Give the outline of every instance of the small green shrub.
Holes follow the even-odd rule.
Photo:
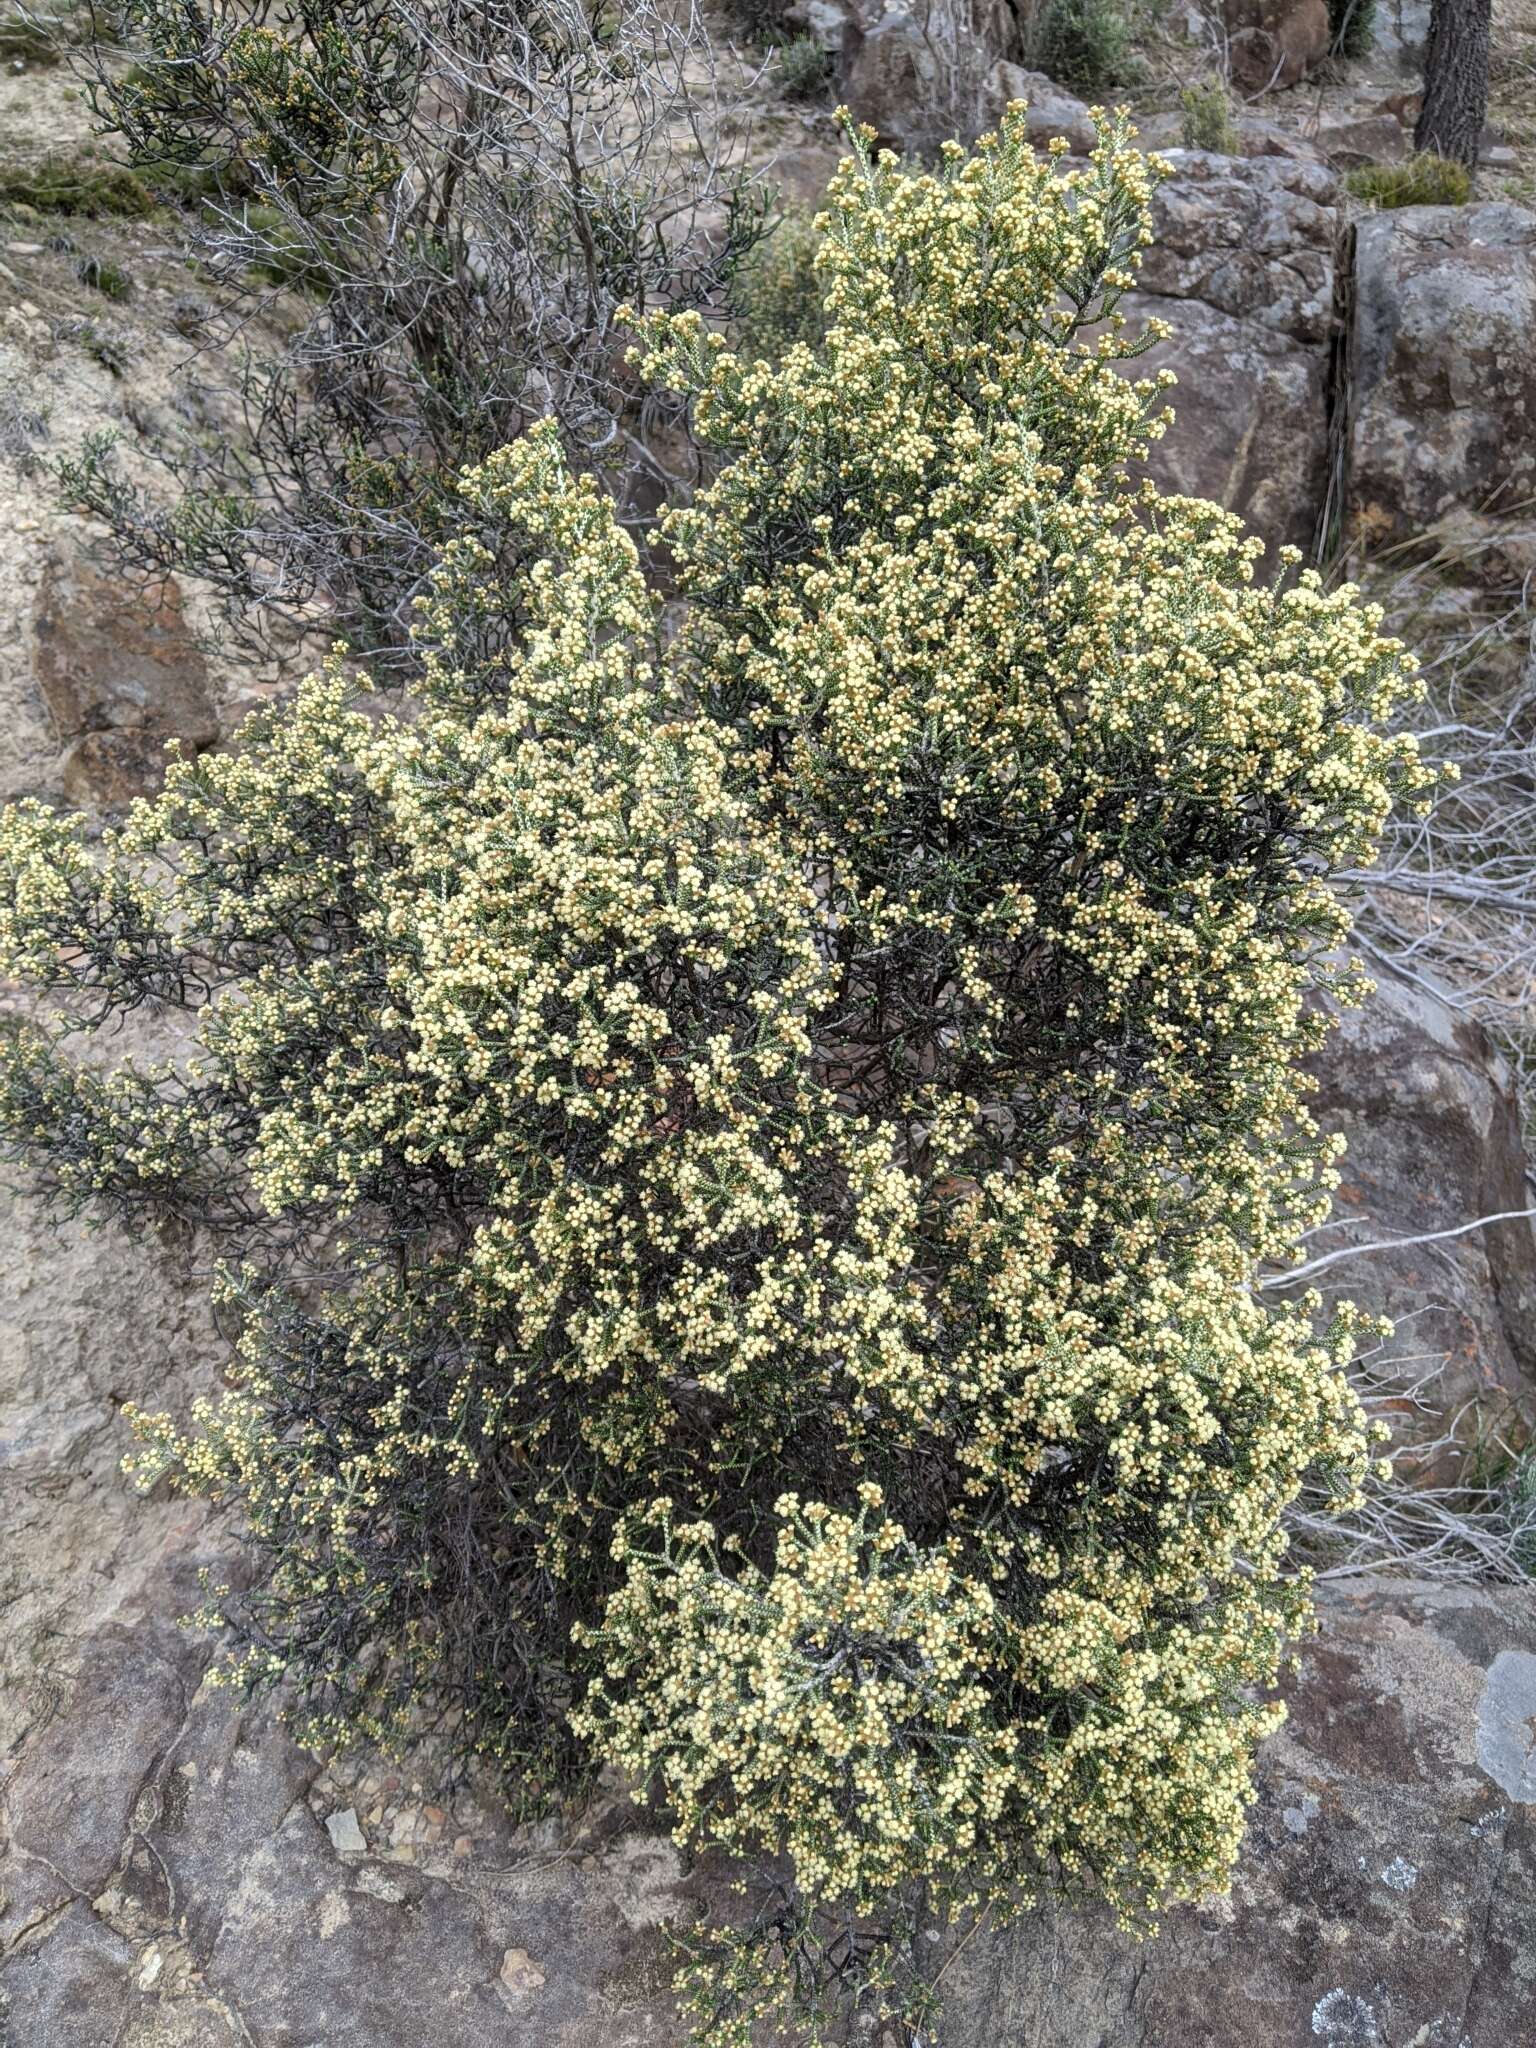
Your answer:
[[[75,273],[78,281],[113,301],[122,301],[131,296],[133,286],[129,274],[113,260],[94,254],[87,254],[77,263]]]
[[[1218,80],[1212,80],[1203,85],[1185,88],[1180,95],[1182,115],[1182,140],[1186,147],[1228,155],[1241,155],[1242,139],[1232,117],[1231,101],[1224,85]]]
[[[156,197],[140,176],[126,167],[84,154],[76,156],[54,156],[31,165],[0,165],[0,205],[22,203],[44,213],[100,217],[143,218],[156,211]]]
[[[180,761],[116,835],[25,802],[0,824],[0,969],[63,1010],[0,1035],[0,1129],[59,1204],[202,1227],[235,1351],[225,1391],[183,1418],[135,1415],[134,1471],[237,1504],[267,1565],[222,1600],[237,1684],[283,1682],[311,1739],[407,1735],[437,1711],[460,1744],[553,1794],[612,1765],[657,1794],[682,1840],[780,1864],[789,1881],[761,1915],[692,1934],[682,1987],[706,2048],[744,2048],[777,2021],[802,2045],[862,2037],[931,2009],[920,1926],[1091,1888],[1131,1922],[1220,1878],[1237,1852],[1268,1688],[1307,1603],[1280,1521],[1308,1472],[1354,1502],[1370,1436],[1345,1374],[1355,1324],[1253,1284],[1326,1211],[1336,1152],[1308,1116],[1299,1060],[1327,1034],[1315,990],[1350,990],[1335,872],[1361,864],[1393,802],[1425,788],[1412,740],[1385,731],[1413,667],[1352,588],[1253,574],[1263,549],[1223,510],[1130,481],[1161,425],[1162,381],[1122,375],[1144,342],[1114,318],[1149,233],[1150,170],[1117,124],[1091,161],[1041,161],[1016,115],[985,146],[912,171],[861,146],[831,185],[817,254],[826,338],[769,363],[741,358],[693,312],[638,320],[635,375],[689,402],[722,467],[689,507],[666,515],[667,587],[651,587],[608,493],[569,470],[552,420],[461,474],[465,512],[420,604],[408,706],[386,714],[340,653],[226,752]],[[72,1035],[161,1003],[197,1032],[196,1056],[149,1068],[76,1057]]]
[[[1346,173],[1345,186],[1356,197],[1382,210],[1419,205],[1463,205],[1471,198],[1471,174],[1465,166],[1426,152],[1401,163],[1361,166]]]
[[[1356,58],[1366,55],[1374,45],[1376,0],[1328,0],[1332,53],[1347,58]]]
[[[775,69],[781,91],[786,98],[797,101],[808,101],[822,97],[827,91],[832,75],[833,66],[830,52],[811,35],[799,35],[779,44],[775,61]]]
[[[1140,67],[1133,48],[1131,19],[1120,0],[1046,0],[1036,19],[1032,37],[1033,62],[1054,80],[1080,93],[1097,94],[1116,84],[1132,82]]]

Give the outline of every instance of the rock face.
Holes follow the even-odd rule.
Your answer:
[[[1395,114],[1388,110],[1332,123],[1321,127],[1316,138],[1317,146],[1330,162],[1342,168],[1404,161],[1412,152],[1412,133]]]
[[[69,1702],[25,1743],[6,1792],[0,2035],[13,2048],[293,2048],[307,2042],[338,2048],[681,2048],[661,1928],[707,1911],[716,1878],[683,1867],[667,1839],[622,1825],[552,1857],[506,1832],[466,1857],[405,1861],[379,1843],[341,1854],[308,1799],[317,1770],[266,1714],[197,1688],[203,1651],[155,1617],[127,1627],[111,1623],[89,1645]],[[1036,1912],[1004,1935],[983,1933],[956,1955],[947,1975],[946,2041],[959,2048],[1256,2048],[1313,2040],[1343,2048],[1414,2041],[1510,2048],[1536,2030],[1536,1979],[1527,1938],[1536,1901],[1535,1593],[1443,1592],[1400,1583],[1326,1606],[1323,1636],[1305,1651],[1286,1729],[1266,1747],[1233,1895],[1169,1913],[1157,1941],[1139,1946],[1095,1914]]]
[[[1536,1976],[1528,1934],[1536,1892],[1536,1809],[1530,1802],[1531,1727],[1522,1721],[1536,1712],[1536,1598],[1529,1591],[1444,1593],[1402,1584],[1325,1606],[1322,1636],[1304,1650],[1286,1728],[1261,1752],[1256,1799],[1231,1896],[1167,1914],[1158,1940],[1138,1948],[1093,1915],[1033,1914],[1005,1938],[972,1943],[951,1971],[954,2048],[1350,2048],[1510,2048],[1536,2034]]]
[[[1428,40],[1431,0],[1375,0],[1373,50],[1377,58],[1385,58],[1397,69],[1417,82],[1421,81],[1424,50]]]
[[[82,556],[53,557],[38,586],[33,619],[37,679],[50,716],[67,750],[62,770],[65,793],[73,801],[116,805],[157,788],[163,778],[165,742],[174,737],[191,753],[213,744],[219,730],[204,659],[187,628],[179,586],[172,577],[143,593],[122,577],[101,573]]]
[[[1477,1218],[1533,1207],[1512,1077],[1482,1028],[1427,989],[1377,969],[1377,993],[1359,1010],[1347,1012],[1315,1067],[1320,1085],[1313,1107],[1324,1129],[1343,1132],[1349,1144],[1333,1218],[1309,1247],[1313,1258],[1345,1252],[1348,1247],[1453,1230]],[[1338,1259],[1315,1283],[1398,1323],[1393,1352],[1423,1360],[1426,1370],[1443,1358],[1433,1389],[1433,1429],[1474,1403],[1485,1423],[1507,1418],[1523,1433],[1536,1425],[1536,1223],[1518,1218],[1439,1241]]]
[[[1460,207],[1412,207],[1372,215],[1360,221],[1355,238],[1353,306],[1349,335],[1348,502],[1352,533],[1365,545],[1411,541],[1449,517],[1462,540],[1481,543],[1484,571],[1498,580],[1520,580],[1536,562],[1527,507],[1536,485],[1536,214],[1502,201]]]
[[[1025,125],[1032,146],[1044,149],[1056,136],[1065,136],[1073,154],[1084,155],[1095,147],[1098,134],[1086,103],[1058,87],[1044,74],[1004,60],[994,66],[984,85],[982,111],[988,126],[997,124],[1010,102],[1023,101],[1027,106]]]
[[[1181,387],[1170,393],[1175,424],[1152,452],[1149,470],[1165,489],[1211,498],[1250,521],[1269,541],[1310,546],[1317,525],[1328,475],[1327,347],[1333,300],[1338,188],[1334,174],[1315,162],[1278,156],[1235,158],[1177,149],[1167,155],[1175,173],[1154,196],[1154,244],[1146,252],[1138,288],[1121,303],[1133,326],[1151,315],[1167,320],[1174,333],[1127,368],[1136,376],[1171,367]]]
[[[127,1445],[121,1410],[126,1401],[177,1408],[210,1385],[218,1349],[207,1304],[207,1279],[185,1246],[154,1238],[136,1246],[111,1233],[53,1219],[32,1203],[7,1193],[0,1200],[0,1608],[0,1755],[54,1703],[75,1642],[137,1600],[164,1557],[185,1555],[198,1541],[204,1513],[184,1502],[135,1500],[117,1469]]]
[[[326,1769],[295,1747],[271,1712],[205,1685],[208,1643],[173,1623],[199,1600],[198,1570],[229,1577],[232,1536],[197,1508],[130,1498],[116,1473],[123,1399],[184,1405],[216,1357],[189,1248],[153,1240],[137,1249],[17,1206],[3,1213],[0,1536],[7,1624],[0,1648],[0,2041],[10,2048],[461,2048],[682,2048],[662,1930],[709,1910],[720,1883],[611,1795],[599,1798],[572,1839],[514,1827],[506,1815],[388,1777]],[[1536,1589],[1434,1589],[1376,1582],[1367,1593],[1328,1593],[1321,1638],[1304,1647],[1288,1725],[1260,1755],[1257,1799],[1231,1897],[1168,1913],[1159,1939],[1139,1947],[1097,1914],[1037,1912],[1005,1934],[978,1934],[949,1966],[946,2048],[1273,2048],[1277,2042],[1503,2048],[1536,2036],[1536,1976],[1529,1940],[1536,1889]],[[1412,988],[1389,983],[1334,1043],[1321,1069],[1323,1118],[1354,1136],[1341,1239],[1439,1227],[1506,1205],[1523,1169],[1505,1074],[1479,1033]],[[1523,1227],[1470,1234],[1449,1248],[1342,1266],[1341,1286],[1427,1323],[1468,1382],[1518,1385],[1531,1362],[1533,1238]]]

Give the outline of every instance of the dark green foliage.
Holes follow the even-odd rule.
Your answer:
[[[0,205],[22,203],[44,213],[98,217],[145,218],[156,210],[156,199],[148,185],[129,168],[88,154],[73,156],[56,155],[30,165],[0,166]]]
[[[133,288],[130,276],[120,265],[110,259],[92,253],[81,258],[76,267],[76,278],[84,285],[113,301],[120,301],[130,297]]]
[[[1045,0],[1033,33],[1033,61],[1055,81],[1077,92],[1097,95],[1115,84],[1130,82],[1139,67],[1132,48],[1132,22],[1126,9],[1116,0]]]
[[[807,101],[825,96],[833,71],[831,53],[811,35],[801,35],[789,39],[780,45],[775,62],[781,90],[790,100]]]
[[[748,254],[732,276],[729,289],[730,305],[743,353],[775,360],[793,343],[816,343],[823,335],[822,293],[814,268],[817,240],[810,217],[802,212],[788,212],[777,221],[771,234]]]
[[[1332,51],[1339,56],[1354,58],[1367,54],[1373,45],[1375,37],[1376,0],[1329,0],[1329,15]]]
[[[1223,154],[1241,154],[1241,137],[1233,121],[1231,102],[1226,90],[1219,80],[1212,80],[1201,86],[1185,88],[1179,96],[1183,118],[1182,137],[1185,146]]]

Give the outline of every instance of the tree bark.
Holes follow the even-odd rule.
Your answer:
[[[1431,23],[1425,59],[1423,104],[1415,132],[1415,150],[1431,152],[1471,168],[1476,166],[1479,140],[1486,114],[1492,0],[1432,0]]]

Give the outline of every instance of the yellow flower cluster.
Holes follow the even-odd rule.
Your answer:
[[[222,1235],[237,1384],[191,1423],[140,1417],[138,1471],[239,1500],[273,1570],[225,1610],[246,1645],[234,1675],[293,1686],[319,1738],[407,1730],[435,1699],[484,1753],[556,1777],[608,1759],[657,1787],[683,1838],[786,1858],[807,1912],[878,1913],[920,1893],[948,1913],[1094,1884],[1129,1917],[1221,1878],[1238,1842],[1263,1689],[1306,1605],[1279,1523],[1309,1467],[1358,1487],[1369,1437],[1344,1375],[1355,1325],[1261,1302],[1252,1276],[1325,1207],[1334,1173],[1297,1068],[1322,1031],[1313,990],[1352,991],[1330,879],[1427,780],[1409,742],[1384,730],[1412,670],[1373,612],[1285,558],[1270,581],[1232,518],[1134,483],[1161,388],[1121,373],[1145,341],[1119,326],[1156,172],[1113,123],[1086,164],[1034,156],[1017,111],[974,151],[913,171],[857,142],[819,221],[825,340],[749,363],[686,317],[641,322],[641,367],[685,392],[727,459],[714,485],[663,524],[687,612],[677,632],[600,490],[567,474],[548,426],[463,477],[476,535],[449,544],[421,609],[415,701],[392,716],[363,711],[340,654],[231,753],[184,764],[93,858],[68,823],[22,807],[0,827],[0,965],[101,1015],[150,1000],[194,1011],[201,1049],[177,1069],[99,1075],[38,1027],[0,1048],[0,1122],[63,1196],[194,1215]],[[723,2048],[808,1978],[779,1935],[725,1943],[694,1985]]]

